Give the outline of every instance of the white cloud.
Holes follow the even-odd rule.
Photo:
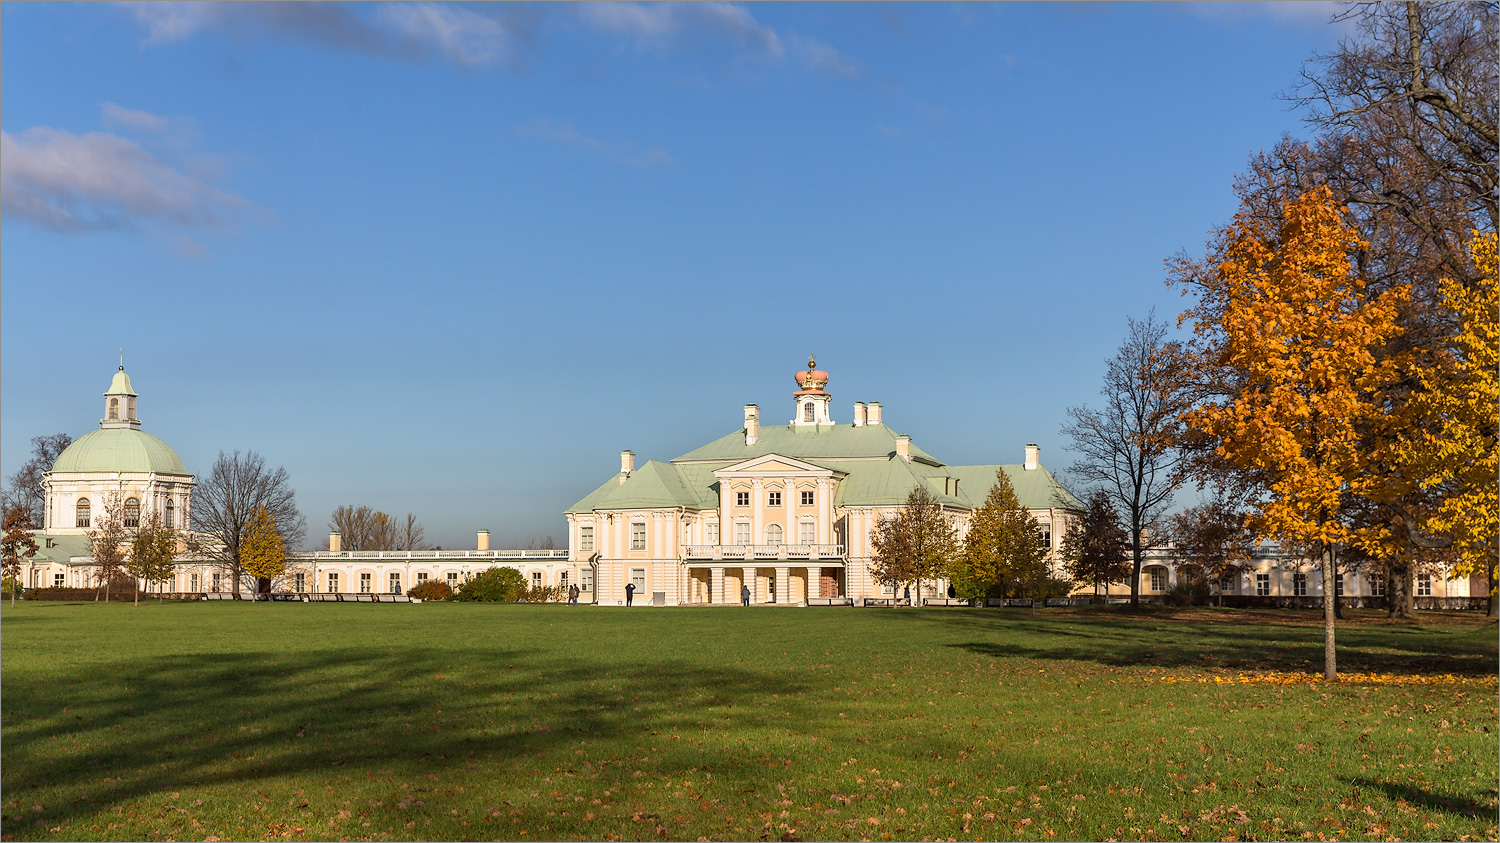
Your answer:
[[[561,124],[539,117],[530,124],[518,127],[513,131],[519,136],[547,140],[585,150],[606,160],[644,168],[671,164],[673,160],[667,152],[659,146],[642,153],[622,149],[611,143],[581,134],[571,123]]]
[[[864,73],[862,66],[844,56],[833,46],[809,37],[794,33],[783,35],[760,23],[742,6],[724,2],[664,3],[609,2],[580,4],[576,8],[579,19],[592,28],[634,39],[639,46],[660,47],[679,42],[708,42],[704,45],[717,48],[727,45],[733,48],[738,57],[778,62],[790,58],[816,70],[848,76]]]
[[[148,31],[144,44],[154,46],[185,39],[205,29],[241,38],[270,35],[302,40],[333,49],[396,57],[439,57],[464,67],[482,66],[496,60],[513,58],[519,34],[496,15],[478,13],[457,5],[430,3],[396,3],[377,5],[369,20],[359,14],[360,7],[353,4],[312,2],[131,2],[123,4]]]
[[[110,102],[106,102],[101,105],[102,120],[105,125],[124,130],[132,130],[158,134],[167,130],[168,122],[166,118],[143,111],[127,109]]]
[[[248,200],[212,185],[200,177],[161,160],[132,140],[104,132],[75,133],[39,126],[16,134],[0,131],[0,211],[8,221],[20,221],[56,231],[73,233],[142,227],[206,227],[227,223],[244,215],[261,213]]]

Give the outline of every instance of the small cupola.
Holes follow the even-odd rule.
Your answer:
[[[825,389],[829,379],[828,374],[816,368],[815,357],[810,355],[807,370],[797,372],[794,377],[799,389],[794,394],[795,414],[791,422],[792,427],[809,426],[833,425],[829,410],[830,394]]]
[[[138,430],[142,427],[137,415],[137,394],[132,389],[130,379],[122,364],[114,375],[108,390],[104,393],[105,401],[105,415],[100,424],[101,428],[126,428]]]

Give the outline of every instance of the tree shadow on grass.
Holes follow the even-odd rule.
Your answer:
[[[1428,809],[1475,819],[1482,817],[1495,818],[1495,806],[1483,804],[1477,801],[1434,791],[1428,791],[1411,785],[1379,781],[1367,778],[1356,778],[1347,780],[1356,787],[1382,791],[1391,801],[1403,800],[1409,804],[1422,806]]]
[[[951,645],[984,656],[1050,661],[1090,662],[1111,667],[1155,667],[1304,672],[1320,670],[1323,662],[1322,627],[1237,624],[1232,614],[1219,623],[1175,622],[1169,617],[1130,619],[1094,614],[1060,614],[1049,616],[1001,612],[936,610],[892,614],[898,622],[936,624],[971,631],[984,638]],[[1352,673],[1392,673],[1418,675],[1494,676],[1495,647],[1493,639],[1465,635],[1463,630],[1415,630],[1355,626],[1338,630],[1339,670]]]
[[[551,654],[499,647],[471,647],[461,654],[387,645],[378,651],[344,647],[276,653],[140,655],[122,661],[108,677],[28,674],[7,679],[5,699],[5,761],[0,776],[8,801],[20,797],[24,813],[36,792],[58,787],[71,802],[45,805],[46,825],[89,820],[125,803],[198,785],[285,785],[288,776],[390,765],[409,778],[424,772],[448,774],[479,756],[502,760],[554,756],[593,770],[616,766],[669,775],[694,764],[729,778],[761,763],[751,758],[714,757],[709,766],[691,752],[630,753],[634,737],[675,732],[690,736],[734,722],[737,729],[766,715],[758,703],[774,700],[776,709],[811,734],[819,728],[819,717],[796,702],[803,686],[780,676],[733,667],[711,667],[669,659],[634,665],[626,672],[596,663],[579,666],[553,665]],[[5,816],[6,832],[24,831],[37,815]]]

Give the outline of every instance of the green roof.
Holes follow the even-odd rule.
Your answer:
[[[1041,466],[1029,471],[1019,464],[1003,465],[945,466],[933,475],[940,491],[943,485],[941,478],[946,475],[958,480],[957,496],[970,508],[980,508],[995,482],[997,470],[1004,470],[1021,503],[1030,509],[1062,508],[1083,510],[1083,505],[1057,481],[1049,471]]]
[[[86,535],[73,534],[65,535],[49,535],[39,532],[32,536],[39,550],[30,561],[36,564],[55,563],[68,564],[71,557],[88,557],[92,555],[92,540]],[[52,546],[48,548],[49,540]]]
[[[189,474],[175,451],[162,440],[148,433],[130,428],[105,428],[88,433],[69,445],[57,459],[52,468],[52,473],[91,472],[112,472],[153,473],[183,475]]]
[[[744,429],[726,435],[672,460],[676,464],[691,461],[723,461],[732,463],[768,454],[776,454],[805,460],[832,459],[880,459],[894,455],[897,432],[884,425],[867,425],[859,427],[844,425],[799,426],[783,425],[760,426],[755,445],[746,445]],[[910,452],[915,459],[939,464],[935,458],[913,444]]]
[[[134,397],[138,397],[137,393],[133,391],[129,377],[125,372],[122,366],[114,375],[109,388],[104,395],[122,395]]]

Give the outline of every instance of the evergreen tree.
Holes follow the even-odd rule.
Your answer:
[[[1065,534],[1061,552],[1066,573],[1074,582],[1094,585],[1096,597],[1100,592],[1100,584],[1123,581],[1132,574],[1133,566],[1129,536],[1122,525],[1108,493],[1102,490],[1097,490],[1089,496],[1083,517],[1071,525]]]
[[[1004,470],[998,468],[995,482],[981,507],[973,513],[964,545],[959,579],[971,597],[989,596],[998,591],[1001,597],[1037,591],[1049,576],[1045,559],[1048,548],[1036,520],[1020,502]]]
[[[246,572],[257,578],[257,592],[268,593],[271,580],[286,571],[286,554],[282,536],[277,528],[275,519],[265,506],[259,506],[246,526],[240,554],[241,565]]]

